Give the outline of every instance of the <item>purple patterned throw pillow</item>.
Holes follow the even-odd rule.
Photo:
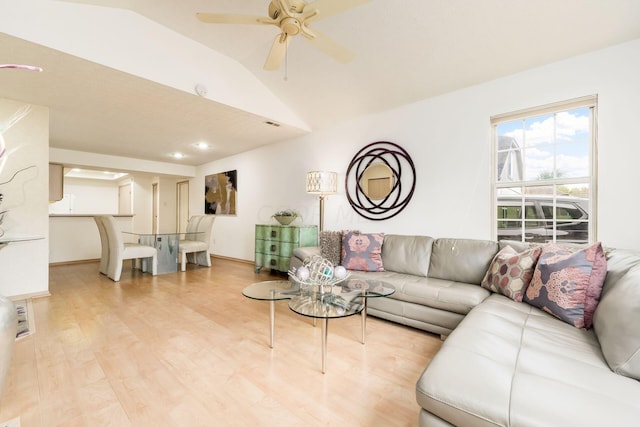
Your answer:
[[[602,246],[599,242],[589,247],[579,250],[552,244],[543,247],[530,284],[522,300],[545,311],[578,328],[587,328],[591,326],[592,318],[602,289],[602,285],[606,274],[606,260]]]
[[[349,270],[371,271],[376,272],[384,271],[381,254],[384,237],[384,233],[371,233],[367,234],[348,231],[344,231],[342,239],[342,265]]]
[[[541,248],[531,248],[519,253],[514,250],[511,246],[506,246],[496,254],[489,267],[481,284],[482,287],[494,292],[504,295],[518,302],[522,302],[524,293],[532,278],[534,269],[541,252]]]

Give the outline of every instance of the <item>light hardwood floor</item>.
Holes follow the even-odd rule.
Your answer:
[[[242,297],[241,289],[252,282],[279,279],[265,271],[256,275],[251,264],[214,258],[211,269],[190,266],[187,272],[155,276],[132,271],[127,262],[121,282],[115,283],[98,273],[98,263],[55,266],[50,269],[50,297],[33,299],[37,333],[16,342],[6,387],[0,401],[0,423],[20,415],[22,427],[43,426],[416,426],[419,408],[415,399],[415,381],[441,345],[440,337],[369,316],[366,345],[360,344],[360,318],[356,316],[329,321],[327,373],[321,374],[321,330],[307,319],[290,311],[285,300],[276,304],[275,348],[268,348],[268,303]]]

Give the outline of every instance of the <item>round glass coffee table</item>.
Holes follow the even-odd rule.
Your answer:
[[[322,373],[326,373],[327,334],[328,336],[328,320],[333,319],[351,316],[359,313],[364,309],[364,305],[360,297],[361,291],[352,291],[342,292],[342,288],[338,286],[334,287],[313,285],[301,289],[299,295],[293,297],[289,302],[289,308],[293,311],[298,314],[316,319],[320,319],[321,323],[322,349]]]
[[[245,297],[257,300],[269,301],[270,305],[269,309],[270,317],[270,331],[269,346],[273,349],[275,322],[275,302],[279,300],[291,299],[293,297],[299,294],[299,286],[289,281],[282,280],[278,281],[266,281],[252,284],[244,288],[242,293]]]
[[[301,287],[297,284],[284,280],[259,282],[245,287],[242,292],[244,296],[255,300],[270,301],[269,315],[270,328],[269,345],[273,349],[275,324],[275,302],[279,300],[290,300],[289,305],[290,309],[296,313],[313,319],[315,327],[316,319],[320,319],[322,328],[322,372],[326,373],[326,360],[328,325],[328,320],[350,316],[361,313],[361,320],[362,336],[361,341],[364,345],[366,332],[367,302],[368,298],[389,296],[395,292],[395,288],[386,282],[370,279],[361,279],[351,278],[333,286],[324,286],[314,285]]]

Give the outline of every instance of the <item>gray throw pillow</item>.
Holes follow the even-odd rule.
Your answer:
[[[319,233],[319,239],[321,254],[321,256],[327,259],[335,266],[340,265],[341,261],[342,241],[342,231],[323,231]]]

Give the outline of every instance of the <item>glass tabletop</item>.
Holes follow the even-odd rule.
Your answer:
[[[350,290],[337,286],[331,287],[329,290],[321,291],[318,286],[311,286],[306,289],[302,289],[298,295],[293,297],[289,302],[289,308],[293,311],[301,315],[309,317],[325,319],[346,317],[360,313],[364,308],[364,304],[362,300],[362,292]]]
[[[381,280],[371,279],[350,278],[336,285],[347,291],[359,291],[359,296],[368,298],[373,297],[385,297],[395,293],[395,288],[390,284]]]
[[[372,297],[385,297],[395,293],[395,287],[383,281],[370,279],[348,279],[333,286],[324,286],[314,285],[301,287],[293,282],[285,280],[267,281],[252,284],[241,290],[244,296],[252,299],[268,301],[291,300],[288,305],[292,311],[305,316],[317,318],[334,318],[350,316],[361,312],[366,305],[364,299]]]
[[[279,300],[290,299],[300,294],[300,290],[299,286],[289,281],[283,280],[277,281],[266,281],[252,284],[244,288],[242,292],[244,296],[252,299],[272,301]]]

